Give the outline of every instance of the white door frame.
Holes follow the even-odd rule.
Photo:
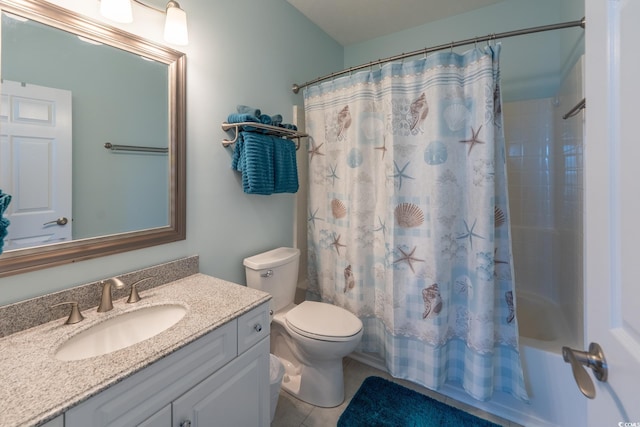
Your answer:
[[[585,0],[586,12],[586,53],[585,92],[587,101],[585,147],[585,245],[584,249],[585,281],[585,329],[586,345],[594,341],[601,345],[608,363],[609,377],[606,383],[596,381],[596,398],[588,403],[587,421],[590,427],[629,425],[640,425],[640,401],[637,396],[640,383],[640,319],[637,313],[640,302],[640,260],[636,255],[640,232],[635,225],[640,216],[640,191],[636,177],[640,175],[640,135],[635,132],[640,91],[640,83],[628,71],[638,65],[637,42],[640,35],[634,20],[640,19],[638,0]]]

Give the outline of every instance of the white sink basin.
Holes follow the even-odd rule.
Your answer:
[[[182,319],[188,310],[179,304],[166,304],[146,307],[119,315],[97,324],[73,336],[59,347],[54,354],[56,358],[64,361],[79,360],[110,353],[144,341],[166,330]]]

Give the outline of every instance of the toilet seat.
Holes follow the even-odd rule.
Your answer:
[[[359,318],[348,311],[340,307],[325,303],[310,301],[304,301],[288,312],[285,317],[286,324],[295,332],[308,338],[326,341],[349,341],[362,330],[363,325]]]

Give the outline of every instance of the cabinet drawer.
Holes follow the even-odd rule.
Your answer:
[[[150,417],[146,420],[139,424],[137,427],[172,427],[172,408],[170,403],[163,408],[155,414]]]
[[[238,318],[238,354],[242,353],[262,339],[269,336],[270,332],[270,327],[269,304],[265,303],[248,312]]]

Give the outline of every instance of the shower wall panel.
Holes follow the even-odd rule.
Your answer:
[[[509,102],[504,105],[505,130],[510,204],[512,223],[516,288],[546,299],[558,307],[575,337],[577,344],[581,345],[583,340],[583,168],[583,112],[565,121],[561,117],[583,98],[582,78],[583,62],[581,57],[564,79],[556,97]]]

